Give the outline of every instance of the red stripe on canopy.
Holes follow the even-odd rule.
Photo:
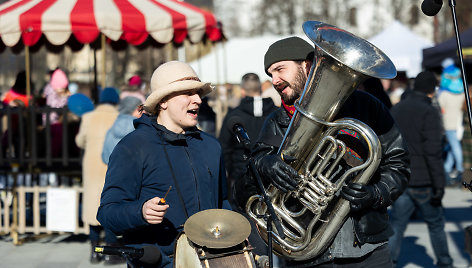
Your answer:
[[[209,39],[213,41],[217,41],[221,39],[222,35],[217,23],[217,22],[213,14],[211,13],[196,7],[188,3],[175,0],[172,0],[188,8],[200,13],[204,15],[205,21],[205,26],[206,34]]]
[[[44,12],[53,4],[58,0],[43,0],[22,14],[20,16],[20,28],[22,31],[22,35],[23,41],[25,45],[30,46],[34,45],[40,38],[42,34],[41,25],[41,17]]]
[[[172,22],[174,30],[174,37],[173,39],[175,43],[179,44],[183,42],[187,36],[187,26],[186,19],[185,15],[182,14],[155,0],[153,0],[153,4],[154,3],[167,12],[172,15]]]
[[[115,3],[120,11],[122,15],[122,25],[123,33],[121,39],[125,40],[133,45],[138,45],[144,42],[149,34],[146,31],[146,26],[145,19],[142,13],[126,0],[114,0]]]
[[[76,38],[79,42],[87,44],[92,42],[99,36],[100,32],[97,26],[94,14],[92,11],[94,10],[93,0],[82,0],[78,1],[72,10],[70,15],[71,27],[72,32]]]
[[[18,7],[28,3],[29,2],[33,1],[31,0],[23,0],[25,1],[18,2],[15,4],[5,9],[0,11],[0,15],[1,15],[17,8]]]

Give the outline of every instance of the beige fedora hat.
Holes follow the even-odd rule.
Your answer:
[[[153,112],[157,104],[165,97],[172,93],[195,89],[202,89],[201,98],[211,92],[213,88],[210,83],[205,83],[201,82],[197,75],[190,65],[186,63],[178,61],[170,61],[161,65],[154,71],[150,81],[151,93],[145,101],[144,104],[144,109],[148,112]]]

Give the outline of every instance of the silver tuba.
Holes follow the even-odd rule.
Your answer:
[[[396,68],[389,58],[380,50],[365,40],[332,25],[315,21],[308,21],[303,24],[303,31],[315,44],[314,59],[303,93],[295,104],[296,110],[278,152],[283,157],[297,159],[289,164],[298,172],[302,179],[294,191],[284,193],[271,184],[266,190],[285,234],[284,240],[274,231],[273,252],[293,260],[306,260],[319,256],[330,244],[346,220],[350,209],[349,202],[339,196],[339,191],[347,180],[367,184],[378,167],[381,157],[381,145],[374,131],[364,123],[354,119],[344,118],[331,122],[349,96],[368,77],[390,79],[396,77]],[[257,228],[262,238],[267,242],[267,224],[259,215],[265,214],[267,209],[260,195],[251,196],[246,205],[246,211],[251,219],[257,224]],[[364,149],[362,159],[358,161],[348,161],[352,155],[351,145],[340,138],[340,133],[348,131],[359,137],[359,142]]]

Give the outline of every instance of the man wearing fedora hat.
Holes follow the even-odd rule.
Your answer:
[[[122,234],[124,242],[129,246],[142,247],[146,244],[157,245],[161,252],[162,258],[158,263],[152,263],[152,267],[172,267],[172,257],[176,237],[183,229],[183,225],[188,217],[200,211],[218,208],[230,208],[226,198],[226,180],[221,147],[216,138],[196,128],[199,108],[202,102],[201,98],[213,90],[210,84],[201,82],[194,71],[188,64],[176,60],[162,64],[154,72],[151,79],[151,94],[146,100],[143,108],[147,113],[134,121],[135,130],[126,136],[117,144],[110,157],[106,179],[101,198],[101,203],[97,216],[102,225],[106,226],[118,234]],[[148,264],[135,260],[130,260],[134,267],[147,267]],[[158,203],[170,188],[165,204]]]

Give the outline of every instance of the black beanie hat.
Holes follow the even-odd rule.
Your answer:
[[[305,60],[309,58],[310,54],[314,52],[314,47],[304,40],[298,37],[290,37],[277,41],[270,46],[267,51],[264,58],[264,64],[265,72],[270,76],[271,76],[268,71],[268,68],[273,64],[280,61],[291,60],[295,61],[300,60]]]
[[[435,89],[438,84],[438,82],[436,77],[433,72],[428,71],[424,71],[420,73],[419,73],[415,79],[414,84],[414,90],[428,94],[435,92]]]

